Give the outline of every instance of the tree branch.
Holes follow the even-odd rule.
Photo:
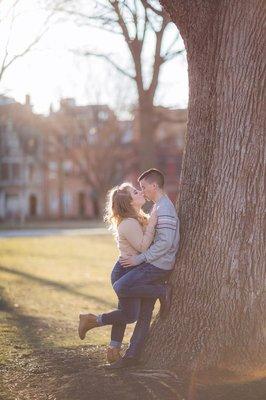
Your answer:
[[[7,63],[8,53],[8,47],[10,39],[10,36],[8,39],[6,46],[5,53],[1,67],[0,74],[0,82],[5,72],[17,59],[21,58],[31,51],[34,46],[38,43],[48,30],[49,28],[48,23],[51,18],[53,14],[51,13],[46,19],[43,25],[43,29],[35,38],[24,50],[17,54],[11,57],[9,61]],[[12,30],[12,26],[14,21],[13,19],[11,26],[11,30]],[[11,32],[10,30],[10,34],[11,36]]]
[[[112,6],[118,18],[118,23],[122,30],[124,37],[126,41],[131,55],[134,63],[136,75],[134,78],[136,82],[138,89],[139,93],[143,93],[143,80],[142,73],[141,54],[142,46],[141,42],[136,35],[133,40],[130,36],[129,31],[125,21],[120,11],[119,4],[119,0],[109,0],[109,2]]]
[[[119,5],[119,1],[117,0],[108,0],[110,4],[115,12],[118,19],[117,21],[123,33],[125,39],[129,46],[129,48],[131,48],[130,45],[132,41],[131,37],[130,36],[129,31],[124,20],[120,11]]]
[[[180,36],[179,31],[173,40],[170,44],[165,52],[165,54],[169,53],[172,49],[173,47],[176,43]]]
[[[141,40],[141,51],[142,53],[143,46],[145,39],[147,31],[147,26],[149,22],[147,11],[147,8],[144,8],[144,19],[143,34]]]
[[[151,97],[154,98],[155,93],[158,83],[159,75],[161,67],[164,61],[160,53],[161,53],[162,41],[165,29],[169,21],[165,18],[163,18],[161,27],[160,31],[156,32],[156,42],[154,59],[154,63],[152,79],[150,85],[148,89],[149,92]]]
[[[171,60],[177,56],[184,53],[185,49],[183,49],[173,52],[167,53],[163,56],[162,57],[163,63],[165,63]]]
[[[150,2],[146,0],[141,0],[142,4],[147,8],[148,8],[153,11],[156,15],[163,17],[165,13],[164,13],[163,9],[159,10],[155,8],[152,4],[148,3]]]
[[[94,57],[101,58],[105,60],[113,66],[116,70],[124,75],[129,78],[133,80],[137,79],[136,78],[136,76],[131,74],[117,64],[111,59],[110,55],[104,54],[100,54],[88,51],[82,52],[72,51],[78,55],[92,56]]]
[[[109,17],[108,18],[108,14],[104,15],[105,14],[100,14],[88,16],[88,15],[83,13],[79,11],[76,11],[65,9],[61,7],[58,7],[54,9],[54,11],[61,12],[68,15],[73,16],[86,20],[86,21],[91,20],[99,21],[109,23],[116,23],[118,22],[117,19],[116,19]]]
[[[93,28],[97,29],[114,34],[118,35],[123,36],[123,33],[120,31],[109,28],[104,24],[102,25],[98,25],[91,23],[88,21],[84,22],[80,22],[76,24],[81,27],[84,26]],[[108,25],[107,23],[106,25]]]

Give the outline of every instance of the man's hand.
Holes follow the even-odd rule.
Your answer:
[[[119,261],[124,268],[138,265],[136,261],[136,258],[133,256],[129,256],[131,257],[121,257],[119,260]]]

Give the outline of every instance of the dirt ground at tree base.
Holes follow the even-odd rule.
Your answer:
[[[265,399],[266,389],[266,380],[262,380],[245,383],[237,383],[204,385],[197,382],[193,386],[177,375],[169,371],[145,369],[145,365],[117,372],[109,371],[106,367],[104,346],[87,346],[85,347],[35,350],[30,353],[22,354],[17,347],[17,354],[13,354],[12,363],[0,366],[1,377],[0,400],[142,400],[261,400]]]

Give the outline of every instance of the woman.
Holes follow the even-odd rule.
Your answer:
[[[154,238],[155,226],[158,221],[154,210],[149,218],[141,209],[145,202],[143,194],[129,183],[123,183],[123,184],[110,190],[107,201],[105,219],[115,235],[120,257],[124,257],[133,256],[143,252],[149,248]],[[81,340],[85,338],[86,332],[91,329],[99,326],[108,325],[112,325],[111,340],[110,344],[107,350],[107,358],[110,363],[115,362],[120,356],[120,350],[127,322],[132,323],[136,321],[138,317],[140,306],[140,299],[134,298],[120,298],[118,304],[118,308],[111,312],[96,316],[92,314],[80,314],[79,319],[80,319],[78,332]],[[132,270],[134,267],[123,268],[118,259],[113,269],[111,276],[112,285],[125,274]]]

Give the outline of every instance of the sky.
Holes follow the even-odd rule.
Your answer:
[[[77,104],[104,103],[122,112],[135,102],[136,95],[134,86],[129,79],[122,76],[103,61],[92,57],[78,56],[73,52],[79,49],[85,49],[112,54],[115,61],[124,67],[131,69],[126,45],[120,37],[98,29],[86,27],[79,27],[68,17],[63,17],[54,16],[50,22],[50,28],[31,52],[17,61],[8,69],[0,83],[0,92],[14,98],[20,102],[24,102],[26,93],[30,95],[34,111],[40,113],[47,113],[51,105],[56,109],[61,97],[75,97]],[[11,0],[0,0],[0,35],[4,40],[0,49],[0,63],[3,56],[4,46],[10,36],[8,50],[11,55],[16,54],[23,49],[42,31],[44,22],[47,17],[47,12],[41,6],[43,0],[20,0],[17,8],[15,21],[10,31],[10,23],[12,13],[7,14]],[[185,53],[164,65],[160,78],[160,85],[156,94],[155,103],[162,106],[186,108],[188,99],[188,84],[186,54]],[[147,81],[149,77],[149,63],[152,59],[151,50],[154,43],[152,36],[148,35],[146,45],[144,63]],[[168,29],[164,45],[168,45],[176,33],[176,28],[172,23]],[[178,49],[184,46],[180,37],[177,43]]]

